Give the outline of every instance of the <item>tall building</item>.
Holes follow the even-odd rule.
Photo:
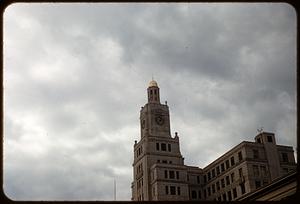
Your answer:
[[[143,106],[140,111],[140,117],[141,137],[139,142],[135,141],[134,146],[133,176],[132,189],[132,200],[148,200],[146,201],[169,200],[236,200],[245,194],[253,191],[268,184],[275,179],[291,171],[296,169],[295,161],[292,147],[288,146],[277,145],[274,133],[262,132],[255,137],[255,142],[244,141],[202,169],[198,167],[184,165],[184,159],[180,151],[179,138],[177,133],[172,137],[170,130],[170,122],[169,109],[167,104],[160,104],[160,97],[159,88],[156,81],[152,80],[149,84],[147,91],[148,99],[148,103]]]

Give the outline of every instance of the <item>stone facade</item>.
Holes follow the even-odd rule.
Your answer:
[[[255,137],[255,142],[244,141],[204,168],[202,169],[197,167],[184,165],[184,159],[180,153],[179,137],[177,133],[172,137],[170,131],[170,124],[169,109],[167,104],[161,104],[160,99],[159,88],[156,82],[152,80],[149,84],[147,91],[148,95],[148,103],[141,108],[140,115],[141,137],[139,142],[135,141],[134,148],[133,175],[134,179],[131,186],[132,190],[132,201],[145,200],[149,201],[178,200],[235,200],[244,195],[270,183],[270,182],[296,168],[294,156],[292,147],[279,145],[277,146],[274,133],[262,132]]]

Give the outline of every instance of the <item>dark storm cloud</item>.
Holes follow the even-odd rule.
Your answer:
[[[113,198],[113,179],[117,179],[118,199],[129,200],[132,177],[133,141],[139,139],[139,108],[146,103],[146,93],[147,83],[153,74],[160,87],[162,104],[166,99],[170,108],[172,136],[174,131],[179,131],[181,150],[187,164],[203,167],[243,140],[253,140],[257,128],[263,126],[266,131],[276,132],[277,143],[295,146],[296,138],[296,58],[296,12],[287,4],[14,4],[7,8],[4,17],[4,42],[5,137],[5,193],[13,199],[79,200],[108,200]]]

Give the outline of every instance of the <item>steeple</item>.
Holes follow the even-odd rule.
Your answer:
[[[152,79],[149,83],[148,90],[147,88],[148,96],[148,103],[157,103],[161,104],[160,103],[159,88],[157,83],[152,77]]]

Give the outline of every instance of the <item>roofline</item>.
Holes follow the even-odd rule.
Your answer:
[[[204,171],[210,166],[214,164],[215,163],[220,162],[217,160],[221,160],[220,159],[227,156],[228,153],[229,155],[229,153],[234,151],[235,150],[236,150],[241,147],[247,144],[251,144],[255,143],[256,144],[260,144],[258,143],[247,141],[242,141],[242,142],[235,146],[229,150],[213,161],[203,168]]]
[[[202,168],[204,172],[207,168],[208,168],[214,164],[220,162],[218,161],[222,159],[221,158],[227,157],[230,152],[233,152],[240,148],[244,146],[253,144],[257,145],[261,145],[262,147],[264,146],[263,143],[259,143],[250,141],[242,141],[242,142],[232,148],[216,159],[210,163],[206,166]],[[290,149],[294,152],[293,148],[292,146],[278,145],[276,143],[276,147],[282,148],[286,148]],[[265,131],[264,133],[266,133]]]

